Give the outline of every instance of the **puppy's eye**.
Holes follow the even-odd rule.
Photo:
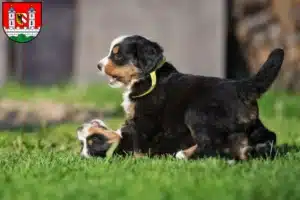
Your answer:
[[[116,60],[121,60],[123,58],[121,54],[115,54],[114,57]]]

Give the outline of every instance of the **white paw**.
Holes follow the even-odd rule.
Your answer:
[[[181,150],[182,151],[178,151],[175,156],[177,159],[186,160],[187,158],[183,151]]]
[[[230,165],[232,165],[236,164],[236,161],[235,160],[229,160],[226,162]]]

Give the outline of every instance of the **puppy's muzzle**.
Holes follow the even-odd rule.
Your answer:
[[[98,63],[97,68],[101,71],[102,71],[103,65],[102,63]]]

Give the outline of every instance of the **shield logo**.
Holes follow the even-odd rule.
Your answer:
[[[8,38],[13,41],[19,43],[26,43],[31,41],[38,36],[42,26],[42,2],[2,2],[2,23],[3,29]]]

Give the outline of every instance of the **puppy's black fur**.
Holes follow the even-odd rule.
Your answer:
[[[118,43],[119,53],[117,61],[112,53],[109,58],[119,69],[130,62],[139,70],[138,80],[129,86],[129,98],[132,105],[134,105],[131,117],[126,120],[121,130],[123,134],[129,133],[133,134],[133,146],[135,152],[147,153],[148,149],[153,145],[152,140],[162,133],[172,141],[186,138],[187,134],[191,135],[198,146],[195,152],[198,155],[204,152],[229,150],[233,155],[239,159],[246,159],[241,151],[244,147],[253,146],[266,143],[276,144],[276,135],[265,127],[259,118],[259,112],[257,103],[257,99],[268,90],[280,70],[284,57],[284,51],[281,49],[276,49],[272,51],[267,60],[256,75],[248,79],[236,81],[214,77],[209,77],[194,75],[180,73],[170,62],[166,62],[162,67],[157,70],[157,84],[154,90],[146,96],[134,98],[135,95],[141,94],[148,90],[151,84],[149,73],[154,70],[163,57],[163,50],[161,46],[140,36],[130,36]],[[122,80],[116,73],[114,76]]]

